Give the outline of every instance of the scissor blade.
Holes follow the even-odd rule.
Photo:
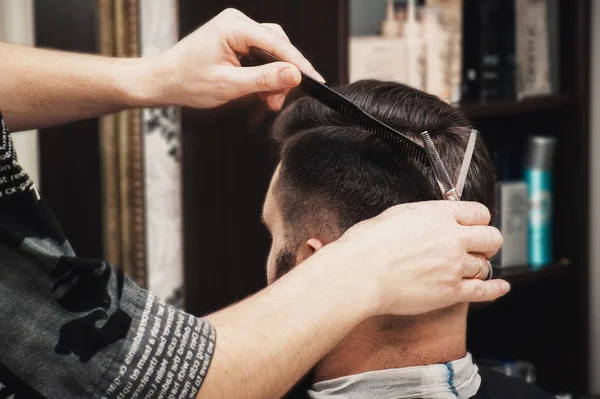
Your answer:
[[[470,166],[475,146],[478,133],[476,129],[472,129],[467,146],[465,152],[456,185],[455,184],[457,195],[462,198],[463,189]]]

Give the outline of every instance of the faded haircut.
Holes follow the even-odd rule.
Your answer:
[[[409,160],[394,147],[382,142],[312,98],[303,97],[285,109],[275,122],[273,129],[273,137],[279,145],[281,161],[279,175],[274,187],[274,195],[281,211],[286,231],[287,255],[296,251],[310,237],[327,237],[333,241],[354,224],[373,217],[394,205],[413,202],[442,199],[441,193],[431,171],[425,170]],[[455,181],[460,169],[472,126],[459,108],[451,106],[435,96],[399,83],[365,80],[339,87],[338,91],[375,117],[421,144],[420,132],[428,130],[451,177]],[[477,141],[462,197],[463,200],[480,202],[489,208],[494,220],[496,208],[495,173],[492,160],[480,134]],[[279,276],[294,266],[289,258],[287,264],[280,266],[277,272]]]

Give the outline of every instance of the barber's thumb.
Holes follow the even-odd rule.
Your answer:
[[[301,75],[299,70],[291,64],[282,62],[277,62],[255,67],[249,67],[233,68],[231,78],[235,79],[238,88],[243,92],[239,95],[261,92],[271,92],[294,87],[300,84],[301,80]]]

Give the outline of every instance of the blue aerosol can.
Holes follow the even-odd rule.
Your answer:
[[[528,187],[529,206],[528,231],[529,265],[535,268],[552,263],[552,198],[553,194],[552,181],[552,174],[554,154],[556,143],[556,138],[541,136],[531,136],[528,141],[525,162],[524,178]]]

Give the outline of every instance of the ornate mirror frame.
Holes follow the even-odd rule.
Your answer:
[[[104,117],[101,121],[100,147],[103,173],[104,249],[106,259],[113,264],[118,265],[139,284],[171,303],[182,306],[183,266],[183,252],[181,202],[181,178],[179,142],[180,130],[180,111],[174,107],[158,109],[130,110]],[[102,54],[121,57],[132,57],[156,55],[172,46],[178,41],[177,0],[97,0],[98,13],[99,45]]]

